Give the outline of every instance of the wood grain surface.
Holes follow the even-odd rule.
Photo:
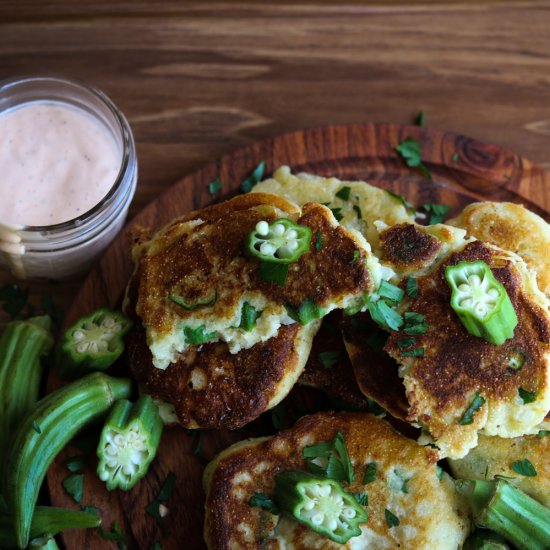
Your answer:
[[[241,182],[260,161],[266,160],[268,173],[279,165],[288,164],[296,171],[304,170],[351,180],[361,179],[403,195],[416,206],[427,202],[450,204],[453,208],[449,215],[455,215],[467,203],[481,199],[518,201],[549,219],[550,205],[550,173],[522,158],[499,147],[447,132],[416,127],[381,124],[355,124],[300,131],[263,141],[223,157],[178,182],[144,209],[131,224],[157,228],[179,215],[236,194]],[[130,548],[147,549],[158,541],[164,550],[180,548],[185,540],[186,547],[202,549],[203,495],[201,483],[202,465],[195,451],[199,435],[178,428],[171,428],[165,432],[158,455],[146,478],[129,493],[107,492],[89,469],[82,504],[95,506],[100,510],[105,526],[118,522],[127,538]],[[126,237],[124,233],[113,244],[98,267],[88,276],[75,298],[67,319],[68,323],[102,305],[115,306],[119,303],[132,269]],[[176,474],[176,490],[167,505],[170,512],[165,533],[145,511],[147,504],[155,498],[170,471]],[[257,433],[258,426],[232,433],[223,431],[202,431],[203,456],[207,461],[232,442]],[[53,504],[63,506],[76,506],[60,486],[69,473],[62,462],[76,452],[67,448],[57,459],[48,474],[48,485]],[[410,136],[422,144],[422,158],[434,177],[427,179],[419,172],[408,168],[395,150],[396,145]],[[109,546],[94,530],[66,532],[64,540],[68,548],[104,549]],[[223,182],[222,192],[214,198],[208,191],[208,183],[217,177]],[[52,378],[51,387],[59,382]]]
[[[239,147],[292,130],[331,124],[374,121],[408,124],[419,110],[425,110],[430,127],[444,128],[503,146],[542,164],[550,162],[550,4],[546,1],[504,2],[386,2],[320,3],[210,2],[93,0],[85,3],[73,0],[5,1],[0,1],[0,77],[49,72],[60,73],[87,81],[108,93],[129,119],[135,135],[140,168],[138,187],[130,213],[131,217],[183,175]],[[80,281],[74,283],[30,285],[34,298],[46,288],[66,308]],[[0,274],[0,283],[14,281],[10,274]]]

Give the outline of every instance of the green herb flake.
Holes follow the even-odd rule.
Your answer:
[[[116,521],[112,523],[110,531],[106,531],[100,526],[98,529],[100,537],[105,540],[117,542],[120,549],[126,548],[127,542],[127,538],[123,535],[119,524]]]
[[[442,467],[438,464],[436,466],[436,475],[437,479],[441,481],[444,471]]]
[[[240,188],[243,193],[249,193],[253,187],[262,180],[266,165],[266,161],[261,161],[258,165],[246,179],[241,182]]]
[[[158,494],[157,498],[152,501],[146,506],[145,511],[154,518],[161,527],[163,527],[163,519],[160,507],[163,503],[169,500],[175,486],[176,478],[175,474],[170,471],[167,476]]]
[[[416,279],[412,277],[408,277],[406,282],[405,289],[406,293],[409,297],[413,299],[417,299],[419,290],[418,287],[418,283]]]
[[[403,329],[404,333],[410,336],[415,336],[423,334],[428,330],[429,326],[426,322],[423,314],[416,312],[408,311],[404,313],[404,325]]]
[[[371,462],[366,465],[366,466],[363,479],[363,484],[366,485],[375,481],[376,479],[378,467],[376,462]]]
[[[353,254],[352,261],[351,259],[350,264],[354,264],[357,260],[359,258],[360,254],[358,250],[355,250]]]
[[[217,332],[205,332],[205,325],[200,325],[199,327],[193,328],[186,326],[184,328],[184,333],[186,342],[193,346],[197,346],[216,339],[220,336]]]
[[[357,503],[363,506],[367,506],[368,504],[368,494],[364,491],[363,491],[359,493],[352,493]]]
[[[63,462],[64,465],[70,472],[75,473],[82,471],[87,465],[88,461],[88,455],[81,454],[83,455],[78,455],[70,457]]]
[[[372,319],[376,322],[383,328],[387,328],[396,332],[403,324],[403,319],[400,314],[393,309],[383,300],[374,301],[370,299],[367,302],[367,306]]]
[[[83,488],[84,474],[72,474],[63,480],[62,485],[67,494],[72,497],[75,502],[80,503],[82,499],[83,493]]]
[[[271,513],[272,514],[277,515],[281,512],[278,507],[274,501],[268,496],[262,493],[256,493],[249,499],[248,504],[255,507],[258,507]]]
[[[352,207],[356,214],[358,219],[361,220],[362,218],[362,213],[361,209],[359,205],[353,205]]]
[[[397,340],[397,342],[396,343],[399,349],[404,349],[409,348],[415,344],[416,340],[413,338],[405,338],[407,339],[403,339]]]
[[[326,315],[326,310],[317,304],[311,299],[307,298],[297,308],[287,305],[285,307],[289,316],[294,320],[303,325],[305,325],[314,320],[320,319]]]
[[[240,323],[238,328],[249,332],[254,329],[257,319],[261,316],[262,312],[258,312],[252,305],[245,301],[242,306],[241,313],[241,318]]]
[[[34,431],[38,433],[39,434],[43,433],[42,432],[41,428],[37,421],[33,421],[33,427]]]
[[[337,435],[333,441],[323,442],[316,445],[305,447],[302,452],[304,457],[308,463],[308,469],[316,474],[340,481],[346,480],[350,483],[354,481],[354,472],[345,443],[342,433],[338,431]],[[319,458],[327,458],[327,465],[325,469],[313,461]]]
[[[317,230],[315,239],[314,248],[315,252],[319,252],[322,248],[323,244],[323,236],[321,230]]]
[[[485,404],[485,400],[478,392],[474,397],[471,403],[458,421],[459,425],[468,425],[473,423],[473,417],[476,412]]]
[[[386,522],[389,528],[391,528],[395,526],[399,526],[400,522],[397,516],[391,512],[391,511],[386,508],[384,512],[385,516]]]
[[[222,190],[222,183],[219,177],[217,177],[217,178],[210,182],[208,186],[208,190],[211,195],[214,195],[218,193]]]
[[[427,167],[421,162],[421,144],[411,137],[409,137],[395,147],[395,149],[405,161],[408,167],[419,168],[423,174],[429,179],[431,179],[431,173]]]
[[[550,435],[550,430],[542,429],[538,431],[537,436],[537,437],[542,438],[547,436]]]
[[[341,352],[337,350],[332,351],[326,351],[318,353],[317,357],[323,368],[328,369],[333,367],[338,364],[341,358]]]
[[[423,209],[430,214],[429,221],[429,225],[437,224],[443,222],[447,214],[452,208],[451,206],[440,204],[425,203],[422,206]]]
[[[288,264],[281,264],[277,263],[260,261],[259,266],[259,272],[258,272],[260,279],[266,282],[272,282],[277,284],[280,286],[284,286],[288,275]]]
[[[454,153],[451,158],[452,162],[459,162],[460,159],[459,154],[458,152],[454,152]]]
[[[345,201],[348,201],[350,196],[351,188],[348,186],[343,186],[335,195],[335,196]]]
[[[406,357],[423,357],[425,352],[425,348],[422,347],[411,350],[401,351],[401,356]]]
[[[425,126],[425,122],[426,116],[424,111],[419,111],[415,118],[415,124],[420,127],[424,127]]]
[[[339,222],[343,219],[342,208],[333,208],[329,209],[331,210],[336,220]]]
[[[536,401],[537,397],[537,393],[528,391],[520,387],[519,389],[518,387],[518,393],[524,404],[532,403]]]
[[[382,279],[382,281],[377,292],[381,297],[386,298],[395,303],[400,303],[404,295],[404,291],[400,288]]]
[[[416,214],[416,210],[414,206],[406,199],[401,195],[394,192],[390,190],[386,189],[386,192],[391,196],[399,200],[411,215],[415,215]]]
[[[524,459],[522,460],[514,461],[511,466],[512,470],[517,473],[523,476],[528,477],[533,477],[537,476],[537,472],[534,466],[529,459]]]

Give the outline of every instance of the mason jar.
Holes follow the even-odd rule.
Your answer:
[[[0,210],[0,265],[22,279],[67,279],[82,274],[90,268],[123,226],[137,184],[137,162],[134,139],[127,120],[106,95],[97,89],[74,80],[52,76],[32,76],[0,82],[0,147],[13,147],[0,152],[0,196],[6,207]],[[54,180],[58,172],[67,180],[62,188]],[[69,141],[63,147],[55,145],[60,136]],[[110,164],[106,166],[93,164],[104,163],[107,156]],[[92,184],[88,177],[93,177],[94,196],[91,192]],[[11,177],[5,177],[10,164]],[[63,170],[63,162],[69,162],[68,168]],[[12,162],[20,162],[21,167],[14,167]],[[94,137],[86,133],[93,131]]]

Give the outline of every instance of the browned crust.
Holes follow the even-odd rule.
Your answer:
[[[425,393],[433,397],[435,414],[447,411],[459,411],[465,408],[474,392],[480,391],[487,400],[495,402],[513,402],[517,399],[519,387],[532,392],[539,392],[546,385],[546,356],[549,352],[550,330],[547,314],[530,300],[521,287],[520,275],[510,262],[499,259],[495,250],[489,248],[479,241],[474,241],[466,246],[462,251],[454,254],[432,274],[417,278],[420,296],[410,304],[409,310],[424,314],[429,327],[426,333],[416,337],[415,347],[423,347],[426,353],[423,357],[412,360],[410,374],[420,385]],[[492,269],[495,276],[505,287],[517,313],[518,323],[513,337],[500,346],[493,345],[468,333],[450,306],[450,289],[444,278],[445,267],[463,261],[473,261],[479,259],[485,261]],[[420,412],[417,396],[410,394],[408,398],[411,405],[409,420],[430,423],[430,416]],[[391,334],[385,349],[398,361],[403,361],[397,341],[408,336],[401,332]],[[520,371],[508,367],[506,359],[519,349],[528,359]]]
[[[394,431],[388,423],[366,413],[320,413],[299,419],[294,427],[256,445],[231,452],[217,462],[209,480],[206,503],[205,537],[211,549],[228,550],[235,547],[232,543],[239,542],[241,548],[256,548],[260,538],[260,529],[263,513],[259,508],[248,505],[248,501],[257,491],[271,496],[274,492],[274,475],[281,471],[290,469],[307,470],[307,465],[302,454],[304,446],[332,440],[340,431],[343,435],[350,458],[370,455],[374,461],[387,459],[388,456],[399,456],[401,464],[428,468],[436,463],[439,455],[434,449],[420,446]],[[362,482],[365,464],[358,458],[355,462],[355,481],[349,485],[349,492],[359,492],[365,488]],[[242,474],[252,476],[247,488],[247,494],[242,499],[235,496],[234,481]],[[247,542],[238,527],[241,523],[251,528],[255,537],[254,543]],[[267,465],[260,475],[253,472],[262,461]]]
[[[390,264],[397,269],[404,268],[418,270],[423,267],[432,264],[441,248],[441,244],[439,240],[430,235],[414,224],[398,224],[383,231],[380,235],[380,245],[382,249],[383,261]]]
[[[129,363],[132,372],[138,381],[146,386],[151,395],[173,404],[181,425],[190,428],[217,428],[238,429],[256,418],[267,409],[270,401],[278,394],[285,379],[299,368],[299,356],[295,346],[295,340],[300,330],[304,330],[298,323],[281,327],[275,337],[235,354],[230,353],[226,344],[221,342],[188,348],[181,358],[164,370],[153,367],[151,353],[146,344],[143,329],[138,329],[129,337],[128,344]],[[202,389],[193,386],[193,380],[197,378],[207,381]]]

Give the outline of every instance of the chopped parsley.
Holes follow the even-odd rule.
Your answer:
[[[260,261],[259,268],[259,278],[267,282],[273,282],[284,287],[288,273],[288,264],[281,264],[277,263]]]
[[[75,502],[80,503],[82,499],[83,493],[83,488],[84,474],[72,474],[63,480],[62,485],[67,494],[72,497]]]
[[[338,432],[334,440],[303,448],[303,455],[308,464],[308,468],[312,473],[340,481],[347,480],[350,484],[355,479],[353,467],[350,460],[342,433]],[[319,459],[326,459],[326,467],[323,467],[313,461]]]
[[[331,368],[337,364],[340,360],[341,356],[341,352],[337,350],[332,351],[326,351],[318,353],[317,357],[323,368],[327,369]]]
[[[77,455],[70,457],[63,462],[65,466],[70,472],[75,473],[82,471],[87,465],[89,457],[84,454],[80,454],[82,455]]]
[[[407,338],[398,340],[397,341],[396,343],[399,348],[400,349],[404,349],[408,348],[412,346],[417,342],[414,338]]]
[[[397,516],[390,511],[390,510],[386,508],[384,512],[385,516],[386,522],[389,528],[396,526],[399,526],[400,522]]]
[[[361,209],[359,205],[353,205],[352,207],[353,209],[356,213],[358,219],[362,219],[362,213]]]
[[[454,162],[459,162],[460,158],[459,157],[459,153],[455,151],[456,152],[452,155],[451,160]]]
[[[408,277],[406,283],[405,290],[407,295],[413,299],[416,299],[418,296],[418,283],[416,279],[412,277]]]
[[[425,122],[426,116],[424,111],[421,111],[416,115],[415,120],[415,124],[420,127],[424,127],[425,126]]]
[[[335,196],[345,201],[349,200],[351,189],[349,186],[343,186],[335,195]]]
[[[386,192],[391,196],[399,200],[411,215],[415,215],[416,214],[416,210],[414,206],[406,199],[401,195],[387,189],[386,188]]]
[[[518,387],[518,393],[524,404],[535,402],[537,398],[537,393],[528,391],[520,387],[519,389]]]
[[[511,466],[512,470],[517,473],[523,476],[529,477],[533,477],[537,476],[537,472],[534,466],[529,459],[524,459],[522,460],[514,461]]]
[[[257,492],[249,499],[248,504],[255,507],[258,507],[271,513],[271,514],[278,515],[280,512],[279,508],[272,498],[262,493]]]
[[[421,144],[411,137],[409,137],[395,147],[396,150],[406,162],[407,166],[414,168],[419,168],[423,175],[429,179],[431,179],[431,173],[427,167],[422,163],[421,156]]]
[[[163,518],[161,514],[160,507],[161,505],[169,500],[175,486],[176,478],[175,474],[170,470],[159,492],[157,497],[146,506],[145,511],[155,519],[161,527],[163,524]]]
[[[404,291],[400,288],[384,280],[383,279],[377,292],[381,297],[386,298],[394,302],[399,303],[402,299],[404,295]]]
[[[426,203],[422,205],[423,209],[430,214],[429,221],[429,225],[437,224],[443,222],[447,213],[453,208],[449,205],[439,204]]]
[[[217,177],[217,178],[210,182],[208,186],[208,190],[211,195],[214,195],[218,193],[222,190],[222,183],[219,177]]]
[[[359,493],[353,493],[353,496],[359,505],[366,506],[368,505],[368,497],[367,492],[363,491]]]
[[[476,412],[485,404],[485,400],[478,392],[474,397],[471,403],[458,421],[459,424],[464,425],[468,425],[473,423],[473,417]]]
[[[426,322],[423,314],[416,312],[408,311],[404,313],[404,326],[403,330],[407,335],[412,336],[424,334],[428,330],[429,326]]]
[[[550,435],[550,430],[542,429],[538,431],[537,436],[537,437],[541,438]]]
[[[420,357],[424,356],[425,348],[422,347],[411,350],[409,350],[401,351],[401,356],[406,357]]]
[[[367,301],[367,305],[371,318],[383,328],[385,328],[396,331],[403,325],[403,320],[402,316],[388,305],[386,301],[382,299],[375,301],[369,298]]]
[[[110,531],[105,531],[100,525],[98,529],[100,537],[104,540],[112,541],[116,542],[120,550],[121,549],[126,548],[127,543],[127,539],[122,533],[120,525],[116,521],[111,524]]]
[[[378,467],[376,462],[371,462],[366,465],[366,466],[363,479],[363,484],[366,485],[371,483],[375,481],[377,473]]]
[[[314,246],[315,252],[319,252],[321,249],[323,245],[323,238],[321,230],[317,230],[315,238],[315,241]]]
[[[350,264],[354,264],[357,260],[359,258],[360,254],[358,250],[354,250],[353,256],[351,262],[350,260]]]
[[[266,166],[266,162],[262,160],[258,165],[251,173],[248,177],[243,180],[240,185],[240,188],[243,193],[249,193],[256,184],[260,182],[263,177],[264,171]]]
[[[339,223],[343,218],[342,209],[343,208],[332,208],[329,210],[331,210],[334,216]]]

